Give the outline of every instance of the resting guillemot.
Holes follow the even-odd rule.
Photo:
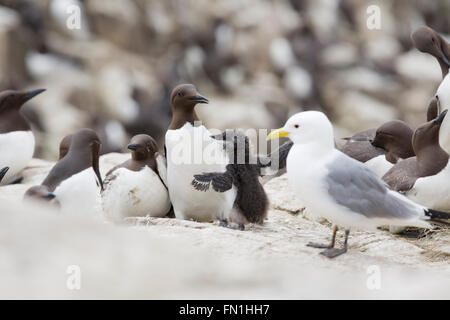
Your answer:
[[[40,198],[51,199],[55,198],[60,204],[62,213],[79,213],[89,215],[94,213],[99,200],[99,186],[103,191],[103,184],[99,168],[99,154],[101,143],[96,133],[91,129],[82,129],[71,135],[71,142],[67,154],[60,160],[56,163],[40,186],[35,186],[29,189],[25,195]]]
[[[20,110],[24,103],[36,96],[45,91],[45,89],[39,89],[31,91],[23,92],[8,90],[0,93],[0,167],[8,166],[10,168],[4,177],[1,184],[7,184],[13,182],[19,178],[19,173],[29,162],[32,158],[35,146],[35,138],[28,122],[22,114]]]
[[[151,136],[144,134],[133,136],[127,149],[131,150],[131,159],[126,161],[110,170],[105,177],[104,184],[105,188],[102,192],[102,203],[104,214],[111,220],[117,222],[121,222],[124,218],[140,216],[163,217],[167,215],[171,207],[167,188],[165,184],[166,174],[165,160],[158,152],[158,146],[155,140]]]
[[[419,51],[430,54],[436,58],[441,68],[442,77],[445,77],[448,73],[450,66],[450,44],[441,36],[437,32],[431,28],[426,26],[420,27],[412,33],[411,37],[414,45]]]
[[[386,123],[376,129],[370,129],[356,134],[350,138],[346,138],[348,141],[340,149],[340,151],[353,158],[365,164],[380,177],[384,175],[399,159],[405,159],[414,156],[414,153],[411,142],[413,131],[405,122],[398,120],[394,120]]]
[[[403,193],[411,200],[432,209],[439,210],[450,211],[450,176],[449,155],[439,146],[439,134],[440,128],[447,113],[445,109],[436,119],[428,122],[419,127],[415,132],[413,138],[413,144],[416,156],[402,161],[397,164],[383,176],[383,180],[388,184],[391,189]]]

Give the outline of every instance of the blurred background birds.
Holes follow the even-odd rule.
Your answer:
[[[324,110],[335,125],[337,138],[378,126],[392,119],[401,119],[413,127],[422,123],[427,106],[441,79],[441,71],[435,59],[414,48],[410,35],[419,26],[428,25],[445,38],[450,32],[450,3],[445,0],[430,1],[282,0],[261,1],[255,0],[200,1],[186,0],[110,0],[107,5],[99,0],[0,0],[0,89],[52,88],[45,95],[25,106],[24,111],[32,122],[37,142],[35,156],[46,159],[57,159],[59,141],[66,135],[84,127],[96,129],[102,142],[102,152],[123,151],[132,136],[139,133],[150,134],[160,145],[171,117],[169,91],[179,83],[194,83],[212,102],[206,109],[199,105],[198,112],[209,128],[275,128],[281,126],[289,116],[304,109]],[[379,5],[381,29],[368,29],[368,5]],[[72,22],[74,12],[80,18],[79,24]]]

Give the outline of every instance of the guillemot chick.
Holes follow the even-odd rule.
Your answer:
[[[440,35],[436,31],[431,28],[426,26],[422,26],[413,32],[411,36],[414,46],[420,51],[434,56],[440,65],[443,79],[447,75],[450,67],[450,44]]]
[[[330,259],[346,252],[348,248],[348,238],[351,228],[356,228],[376,230],[376,227],[386,225],[411,226],[429,228],[431,219],[450,219],[450,214],[429,209],[412,201],[394,190],[389,190],[384,182],[362,163],[346,155],[335,148],[332,124],[322,112],[314,111],[307,111],[296,114],[289,118],[284,127],[271,132],[268,138],[289,137],[294,143],[288,155],[287,162],[287,173],[289,184],[297,196],[301,198],[307,209],[308,215],[324,217],[334,224],[332,240],[330,244],[309,243],[308,246],[327,249],[320,253]],[[338,227],[345,227],[345,238],[344,247],[340,249],[334,248],[336,234]]]
[[[228,157],[220,142],[212,138],[208,129],[197,122],[198,118],[195,112],[195,106],[199,103],[208,103],[208,99],[200,95],[193,84],[183,84],[173,89],[170,99],[172,107],[172,119],[165,136],[165,141],[167,164],[167,179],[169,194],[176,218],[200,221],[227,220],[236,196],[236,191],[234,185],[230,190],[220,193],[210,190],[200,193],[191,187],[191,183],[193,175],[211,172],[224,172],[229,161]]]
[[[11,183],[18,179],[20,171],[25,168],[33,156],[35,145],[35,138],[27,120],[20,111],[25,102],[45,91],[44,88],[25,92],[8,90],[0,93],[0,167],[8,166],[10,168],[4,177],[1,184],[6,184]]]
[[[238,224],[240,230],[244,230],[247,223],[253,223],[262,224],[267,215],[269,201],[262,185],[259,180],[261,173],[261,165],[256,156],[251,154],[249,139],[242,131],[236,130],[226,130],[221,134],[212,137],[222,142],[224,150],[227,152],[231,163],[227,165],[225,172],[212,172],[199,175],[195,175],[192,184],[198,191],[207,191],[211,185],[214,190],[218,192],[224,192],[231,189],[233,185],[237,188],[237,193],[233,208],[228,221],[223,219],[220,225],[225,226],[230,222]]]
[[[397,164],[383,176],[383,180],[388,184],[391,189],[402,193],[411,200],[424,206],[437,210],[450,211],[450,174],[449,155],[439,146],[439,131],[448,110],[444,110],[437,118],[422,125],[415,132],[412,140],[416,156],[402,161]]]
[[[90,215],[94,213],[97,205],[100,198],[99,189],[103,189],[103,182],[100,174],[99,165],[99,154],[101,143],[96,133],[91,129],[81,129],[72,135],[69,149],[66,155],[55,164],[40,186],[36,186],[29,189],[26,193],[28,195],[49,199],[55,198],[60,204],[62,212],[71,214],[76,213]]]
[[[375,129],[370,129],[360,133],[348,139],[345,145],[340,148],[343,153],[365,164],[381,178],[399,159],[405,159],[414,156],[414,153],[411,142],[413,131],[405,122],[398,120],[394,120],[386,123]]]
[[[164,182],[166,175],[165,159],[158,152],[158,146],[155,140],[149,135],[141,134],[133,137],[130,142],[127,148],[131,151],[131,159],[126,161],[110,170],[107,174],[104,182],[105,188],[102,192],[102,204],[104,213],[111,221],[120,222],[125,218],[139,216],[162,217],[166,216],[171,207],[167,188]]]

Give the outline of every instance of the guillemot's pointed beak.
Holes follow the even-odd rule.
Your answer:
[[[100,183],[101,191],[105,190],[104,189],[104,187],[102,179],[99,168],[99,155],[101,143],[95,142],[92,144],[92,167],[98,179],[99,185]]]
[[[445,110],[440,113],[438,117],[434,120],[434,125],[441,125],[448,111],[446,108]]]
[[[49,192],[45,194],[42,198],[49,201],[55,198],[57,196],[54,193],[50,192]]]
[[[127,147],[127,149],[134,151],[136,151],[138,149],[138,145],[134,144],[129,144]]]
[[[37,89],[35,90],[29,91],[25,93],[23,97],[25,102],[31,99],[45,91],[47,90],[45,89]]]
[[[289,134],[288,132],[283,130],[283,128],[280,128],[273,131],[268,135],[266,139],[267,141],[270,140],[277,138],[283,137],[287,137]]]
[[[1,169],[0,172],[0,181],[1,181],[9,169],[9,167],[5,167]]]
[[[444,53],[442,53],[441,58],[448,67],[450,67],[450,62],[447,57],[446,57]]]
[[[209,102],[209,100],[205,97],[199,94],[197,94],[197,95],[189,99],[196,102],[197,103],[201,103],[208,104]]]

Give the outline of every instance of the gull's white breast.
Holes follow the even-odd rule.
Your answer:
[[[314,217],[322,217],[341,227],[348,228],[353,228],[374,230],[377,226],[386,225],[406,225],[423,227],[428,225],[427,223],[416,219],[407,223],[399,219],[382,218],[376,217],[369,218],[359,212],[355,212],[344,206],[337,203],[328,192],[328,188],[332,187],[327,184],[326,178],[328,174],[328,170],[332,170],[329,165],[335,162],[341,153],[335,150],[318,158],[309,155],[315,154],[314,150],[294,145],[289,153],[287,161],[287,170],[289,183],[305,205],[308,214]],[[417,217],[419,218],[423,209],[417,205]],[[391,191],[393,197],[403,197],[399,194]]]
[[[32,131],[14,131],[12,132],[0,134],[0,168],[8,166],[9,169],[2,181],[1,184],[6,184],[11,182],[18,177],[18,174],[26,167],[33,156],[35,145],[35,139]]]
[[[111,175],[105,179],[105,189],[102,193],[102,203],[104,215],[109,219],[116,222],[120,222],[127,217],[141,216],[164,217],[169,211],[171,206],[167,190],[156,173],[150,167],[146,166],[137,172],[124,168],[116,169]]]
[[[351,211],[344,207],[337,204],[328,193],[325,181],[328,171],[326,167],[329,162],[333,161],[335,153],[331,151],[328,155],[319,158],[309,157],[310,151],[303,147],[294,145],[290,151],[287,160],[287,171],[289,184],[293,190],[305,205],[306,209],[308,215],[314,218],[322,217],[341,227],[348,228],[352,227],[373,229],[376,227],[362,215]]]
[[[228,158],[221,144],[216,140],[210,137],[211,133],[204,126],[194,127],[187,122],[182,128],[175,130],[168,130],[166,134],[165,139],[167,154],[167,179],[170,199],[172,203],[176,217],[182,219],[193,219],[199,221],[211,221],[217,219],[226,219],[231,211],[236,195],[236,191],[234,186],[230,190],[223,193],[215,192],[212,188],[205,192],[196,190],[191,184],[194,175],[209,172],[225,172]]]

